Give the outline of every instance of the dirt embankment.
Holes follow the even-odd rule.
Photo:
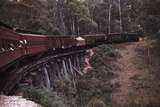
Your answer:
[[[119,105],[133,107],[131,106],[135,105],[143,107],[149,106],[152,107],[159,107],[160,105],[160,81],[160,77],[159,72],[160,66],[160,50],[159,52],[160,46],[157,44],[159,44],[156,40],[152,39],[145,39],[137,43],[125,44],[118,46],[121,54],[122,56],[118,61],[121,71],[116,72],[119,78],[115,78],[112,82],[119,82],[120,86],[120,88],[118,88],[116,92],[113,92],[111,96],[111,100],[113,105]]]

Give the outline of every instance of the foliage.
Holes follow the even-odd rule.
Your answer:
[[[45,107],[69,107],[65,104],[64,103],[64,102],[62,98],[58,96],[56,92],[52,92],[45,89],[33,87],[24,87],[20,90],[24,93],[24,97],[27,98],[28,98],[33,101],[34,101],[39,104],[40,104]]]
[[[142,26],[145,31],[145,32],[150,33],[155,33],[159,31],[160,29],[160,23],[159,25],[160,21],[160,13],[159,11],[160,7],[159,9],[160,1],[158,0],[153,0],[155,1],[151,0],[142,0],[142,5],[141,9],[143,9],[143,11],[141,11],[141,16],[138,17],[139,21],[139,22]]]
[[[97,33],[108,32],[108,28],[109,6],[109,0],[48,0],[44,1],[40,0],[1,0],[0,7],[0,14],[1,12],[0,20],[13,27],[14,27],[26,30],[30,30],[40,32],[51,35],[52,34],[57,34],[62,35],[66,34],[73,35],[77,35],[91,33]],[[122,18],[123,32],[129,32],[144,31],[148,33],[155,33],[159,31],[160,25],[160,14],[159,10],[160,0],[124,0],[120,2],[122,10]],[[112,0],[111,23],[111,32],[119,32],[119,23],[120,25],[119,17],[119,13],[118,9],[119,4],[118,0]]]
[[[136,81],[144,81],[148,78],[144,75],[140,74],[137,74],[130,78],[131,79],[132,79]]]
[[[0,5],[0,9],[3,5],[4,6],[7,1],[8,0],[1,0]]]
[[[106,107],[106,105],[103,101],[98,98],[94,97],[96,98],[90,99],[92,100],[88,103],[87,107]]]
[[[118,58],[122,56],[120,54],[118,50],[118,49],[115,48],[111,45],[103,45],[99,46],[99,48],[105,52],[103,54],[107,55],[106,56]]]
[[[83,78],[78,80],[78,91],[77,102],[79,105],[83,104],[87,105],[88,103],[88,107],[93,104],[102,104],[103,106],[108,103],[110,96],[109,98],[109,93],[115,91],[116,87],[119,87],[119,84],[117,83],[113,83],[113,84],[109,82],[111,79],[115,78],[116,75],[112,72],[110,71],[113,71],[117,69],[118,68],[114,63],[113,61],[118,58],[116,57],[109,56],[108,51],[110,50],[114,51],[115,49],[111,46],[102,45],[94,50],[94,55],[92,59],[90,60],[91,66],[92,64],[93,69],[90,74],[83,77]],[[92,100],[93,97],[93,99],[101,96],[102,98],[104,100],[101,100],[101,98],[99,98],[96,100]],[[112,63],[112,64],[110,63],[111,61]]]

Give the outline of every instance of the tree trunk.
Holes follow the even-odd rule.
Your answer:
[[[124,32],[123,31],[122,24],[122,17],[121,4],[121,0],[119,0],[119,9],[120,21],[120,33]]]
[[[109,5],[109,14],[108,27],[108,32],[110,35],[111,31],[111,14],[112,4],[111,0],[110,0]]]
[[[72,35],[75,35],[75,22],[73,17],[72,24]]]

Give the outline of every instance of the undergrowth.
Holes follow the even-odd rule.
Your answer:
[[[147,79],[146,75],[136,74],[138,75],[135,75],[132,77],[130,79],[138,81],[143,81],[147,80]]]
[[[104,54],[106,56],[117,58],[121,57],[121,56],[118,49],[117,49],[111,45],[102,45],[98,47],[99,49],[103,51],[102,54]]]
[[[21,87],[20,91],[23,93],[23,97],[26,98],[27,98],[43,106],[44,107],[68,107],[65,103],[64,105],[64,100],[60,97],[58,96],[56,92],[52,92],[47,90],[48,89],[34,87],[30,87],[24,86],[26,87]]]
[[[81,107],[112,107],[108,105],[110,102],[110,94],[120,85],[117,83],[110,83],[110,79],[111,81],[116,75],[111,71],[118,69],[118,65],[117,67],[113,62],[121,56],[118,50],[119,49],[117,49],[110,45],[102,45],[98,47],[93,49],[94,53],[94,54],[90,60],[90,63],[93,69],[92,70],[89,74],[90,75],[86,75],[82,78],[78,80],[78,95],[76,100],[79,105],[81,105]],[[93,99],[98,96],[99,98],[97,99]]]
[[[160,107],[160,105],[158,104],[154,104],[150,103],[146,104],[137,104],[134,102],[129,103],[131,104],[125,105],[121,105],[109,106],[112,107]]]

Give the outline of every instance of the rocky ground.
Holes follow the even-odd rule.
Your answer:
[[[41,107],[41,106],[33,102],[23,98],[19,96],[8,96],[0,95],[0,107]]]

